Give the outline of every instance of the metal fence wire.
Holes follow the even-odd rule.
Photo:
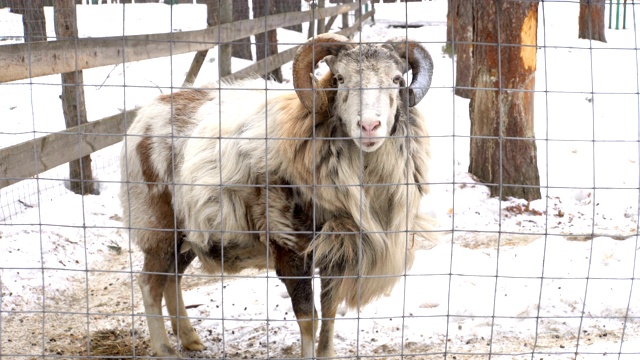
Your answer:
[[[640,74],[637,19],[638,5],[633,1],[409,1],[405,2],[285,1],[0,0],[0,329],[0,356],[4,359],[127,359],[180,358],[268,359],[301,358],[301,330],[311,324],[311,352],[340,359],[636,359],[640,357],[640,297],[637,266],[640,202]],[[353,44],[352,66],[344,69],[335,57],[347,50],[315,48],[309,54],[331,55],[315,67],[303,68],[305,87],[351,86],[349,92],[307,92],[312,107],[329,98],[330,110],[309,113],[298,101],[293,55],[310,37],[327,32],[347,34]],[[427,95],[413,107],[406,85],[429,72],[426,64],[395,78],[394,65],[407,70],[427,57],[419,49],[429,51],[434,67]],[[327,283],[356,284],[339,292],[348,299],[327,315]],[[393,61],[373,63],[367,45],[395,53]],[[232,267],[245,260],[269,266],[234,272]],[[396,281],[365,302],[368,286]],[[393,110],[384,124],[366,117],[386,110]],[[254,34],[227,42],[221,40],[253,27]],[[211,215],[201,210],[227,198]],[[328,319],[334,320],[334,330],[321,329]],[[333,339],[335,355],[327,347],[327,338]],[[345,173],[354,174],[351,182],[341,182]],[[327,247],[335,258],[320,258]],[[419,161],[429,152],[425,169]],[[150,235],[146,244],[135,236]]]

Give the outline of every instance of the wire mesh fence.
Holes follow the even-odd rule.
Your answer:
[[[20,155],[6,151],[27,142],[36,168],[50,169],[19,180],[7,175],[0,190],[0,356],[9,359],[63,358],[120,359],[172,356],[172,348],[183,358],[298,358],[307,351],[337,358],[406,359],[636,359],[640,353],[639,294],[637,290],[638,219],[640,199],[640,84],[635,3],[591,2],[604,27],[588,26],[589,31],[605,33],[607,42],[577,38],[582,1],[500,1],[496,22],[505,28],[519,21],[506,7],[531,5],[536,10],[508,35],[485,23],[485,32],[465,39],[460,32],[467,14],[489,16],[489,6],[468,10],[469,2],[443,1],[361,4],[361,12],[324,18],[325,30],[310,22],[232,41],[231,72],[304,44],[310,34],[343,31],[375,6],[375,12],[353,36],[356,80],[353,84],[339,58],[320,63],[307,87],[350,86],[350,92],[329,93],[329,101],[348,103],[350,97],[356,98],[355,133],[349,132],[349,119],[337,104],[329,110],[331,116],[305,111],[293,89],[297,84],[294,65],[289,61],[274,72],[265,61],[252,82],[237,79],[215,84],[222,75],[218,45],[204,54],[193,81],[187,81],[195,60],[192,52],[120,63],[83,69],[84,86],[70,83],[78,106],[82,87],[86,121],[117,115],[124,127],[90,131],[98,137],[120,136],[133,123],[123,141],[91,153],[90,169],[99,194],[70,192],[69,165],[49,166],[41,152],[84,154],[82,138],[54,151],[35,140],[79,124],[66,124],[60,93],[65,81],[57,74],[0,83],[0,150],[7,154],[0,163],[14,165]],[[75,6],[78,38],[125,37],[152,33],[178,35],[224,23],[223,2],[85,1]],[[411,69],[411,53],[423,46],[431,55],[434,70],[428,93],[415,107],[397,85],[410,86],[422,67],[396,78],[392,61],[378,67],[360,49],[401,37],[416,41],[398,50],[393,43],[375,47],[399,52],[395,61]],[[0,46],[30,44],[25,61],[36,71],[38,40],[23,33],[24,2],[0,2]],[[335,3],[292,1],[274,3],[233,1],[232,21],[308,10],[320,16]],[[512,184],[508,161],[531,155],[510,147],[509,142],[533,142],[539,184]],[[482,177],[472,168],[474,145],[495,142],[501,182]],[[463,79],[460,64],[468,49],[478,62],[483,48],[497,63],[485,76],[496,84]],[[354,278],[334,314],[321,294],[329,282]],[[45,36],[52,43],[57,37],[54,7],[65,2],[28,2],[43,11]],[[478,108],[498,109],[500,134],[478,133]],[[511,187],[540,189],[540,198],[499,197]],[[362,298],[371,283],[397,279],[368,303]],[[393,108],[390,124],[371,122],[367,110]],[[509,81],[517,63],[531,71],[522,85]],[[520,116],[505,99],[513,95],[521,113],[531,112],[528,125],[512,121]],[[332,244],[337,265],[322,257],[322,244]],[[379,238],[389,251],[368,264]],[[390,77],[372,87],[368,75],[374,72]],[[357,204],[351,212],[339,208],[353,193]],[[399,131],[402,115],[414,120],[405,134]],[[510,133],[508,127],[529,127],[536,134]],[[416,164],[429,149],[428,172]],[[352,261],[340,263],[349,246],[355,244]],[[392,159],[374,156],[388,149],[396,144]],[[197,213],[211,204],[223,203],[211,214]],[[325,100],[319,91],[310,97],[313,107]],[[325,320],[334,320],[334,332],[322,328]],[[415,191],[428,185],[429,193],[417,196]],[[494,169],[488,156],[481,169]],[[352,169],[351,181],[339,180]],[[495,104],[485,96],[500,94]],[[170,246],[156,250],[163,238]],[[333,338],[335,354],[326,345]],[[121,53],[135,49],[122,44]],[[386,94],[368,103],[373,94]],[[414,219],[430,218],[428,225]]]

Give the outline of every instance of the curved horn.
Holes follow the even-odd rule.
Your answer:
[[[325,33],[310,39],[303,45],[298,50],[293,62],[293,84],[298,97],[306,109],[310,112],[320,113],[326,111],[329,106],[327,96],[322,92],[316,93],[315,110],[314,107],[313,90],[314,86],[313,79],[313,74],[316,64],[322,59],[328,55],[336,55],[346,47],[353,47],[348,38],[338,34]]]
[[[391,45],[399,56],[403,59],[406,59],[413,72],[412,82],[409,86],[409,106],[412,107],[418,104],[426,94],[431,84],[433,69],[433,62],[429,53],[420,43],[401,37],[397,37],[388,40],[387,43]]]

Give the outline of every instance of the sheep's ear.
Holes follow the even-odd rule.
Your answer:
[[[333,55],[328,55],[323,59],[328,66],[331,72],[335,74],[334,67],[337,57]]]

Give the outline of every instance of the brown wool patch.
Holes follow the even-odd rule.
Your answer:
[[[195,113],[209,97],[209,91],[197,89],[186,89],[188,90],[183,90],[170,94],[160,95],[158,98],[159,101],[173,107],[173,117],[174,121],[178,122],[182,119],[186,119]],[[181,125],[177,123],[174,125]]]
[[[153,166],[151,159],[151,155],[153,150],[153,139],[150,137],[144,137],[136,146],[136,150],[139,158],[143,176],[145,182],[147,182],[148,187],[151,188],[159,181],[159,177]],[[144,133],[149,133],[150,131],[148,128]]]

